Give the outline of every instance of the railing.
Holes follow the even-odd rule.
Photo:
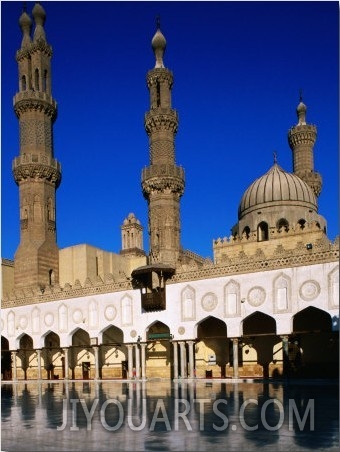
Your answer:
[[[34,154],[28,153],[29,154],[24,154],[17,157],[13,160],[12,164],[12,168],[13,170],[18,167],[22,165],[29,164],[41,164],[54,168],[60,172],[61,170],[61,164],[55,159],[45,154],[41,153]]]
[[[147,167],[143,168],[142,173],[142,180],[145,180],[154,177],[165,176],[170,177],[174,177],[182,179],[184,179],[185,174],[184,173],[184,169],[180,166],[165,164],[157,164]]]

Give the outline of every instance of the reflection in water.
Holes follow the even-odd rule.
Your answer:
[[[339,447],[339,430],[338,384],[328,381],[303,381],[287,384],[273,383],[242,383],[196,380],[175,382],[156,380],[144,382],[52,382],[37,382],[9,384],[2,384],[2,450],[39,451],[47,450],[72,451],[132,451],[205,451],[212,447],[216,450],[250,450],[254,448],[301,451],[314,450],[332,451]]]

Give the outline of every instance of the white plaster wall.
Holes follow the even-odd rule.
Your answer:
[[[291,334],[293,315],[311,305],[329,313],[334,320],[334,330],[338,329],[339,309],[339,267],[337,262],[230,276],[167,285],[167,309],[164,311],[141,313],[141,299],[139,290],[131,290],[56,301],[5,309],[1,309],[1,334],[8,339],[10,351],[19,348],[20,337],[25,333],[32,337],[35,349],[43,347],[45,335],[52,331],[59,335],[61,348],[72,345],[72,334],[80,327],[89,333],[90,337],[98,337],[101,344],[103,331],[112,324],[124,331],[124,343],[135,342],[139,334],[146,341],[147,330],[156,320],[166,324],[176,340],[186,340],[196,338],[197,323],[209,316],[217,317],[226,323],[228,337],[238,337],[242,335],[242,321],[251,314],[257,311],[273,316],[276,321],[277,334]],[[239,303],[239,313],[233,316],[227,316],[225,310],[225,287],[231,280],[239,286],[237,303]],[[275,283],[284,277],[283,285],[287,284],[287,309],[277,312],[275,305]],[[192,316],[190,320],[186,320],[188,313],[183,314],[182,299],[188,286],[191,299]]]

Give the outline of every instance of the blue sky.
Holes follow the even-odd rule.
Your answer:
[[[339,6],[337,1],[307,2],[177,2],[41,1],[47,15],[45,26],[47,40],[53,46],[52,72],[52,93],[58,104],[58,117],[54,126],[54,152],[62,167],[62,181],[57,193],[57,241],[60,248],[85,243],[118,253],[121,248],[121,225],[128,214],[133,211],[144,227],[144,248],[148,251],[147,204],[142,195],[140,179],[142,167],[149,165],[148,138],[144,129],[144,114],[149,108],[149,95],[146,85],[146,72],[155,66],[151,40],[156,30],[156,16],[160,15],[161,29],[167,41],[164,63],[174,74],[172,105],[179,115],[179,127],[176,139],[176,163],[185,167],[186,187],[181,202],[182,246],[205,257],[212,257],[212,239],[228,236],[237,219],[237,209],[243,193],[254,180],[264,174],[273,165],[273,151],[277,153],[279,165],[292,172],[292,154],[287,141],[287,131],[297,122],[296,111],[301,88],[307,109],[307,122],[317,125],[318,136],[314,151],[314,168],[323,176],[323,188],[319,200],[319,212],[328,221],[328,235],[332,240],[338,235],[339,53]],[[19,153],[18,123],[13,110],[12,99],[18,89],[15,54],[21,43],[21,33],[18,22],[23,2],[1,1],[1,120],[2,257],[12,259],[19,242],[19,219],[18,190],[11,172],[11,162]],[[31,13],[35,2],[27,2],[27,12]]]

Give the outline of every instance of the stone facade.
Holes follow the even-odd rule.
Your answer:
[[[294,157],[293,173],[288,173],[278,166],[275,157],[273,167],[263,176],[252,183],[241,199],[237,224],[232,228],[232,237],[213,239],[214,260],[206,259],[181,247],[180,201],[185,185],[184,169],[175,164],[174,138],[178,127],[178,116],[171,106],[173,75],[164,65],[165,38],[158,27],[152,42],[156,63],[146,76],[150,96],[150,109],[145,118],[145,128],[149,138],[150,165],[142,170],[142,191],[148,205],[150,249],[148,253],[143,250],[143,227],[133,213],[128,214],[121,226],[122,247],[119,255],[84,243],[59,250],[56,243],[55,192],[60,182],[61,169],[53,154],[52,126],[56,116],[56,105],[51,95],[51,47],[47,44],[44,27],[45,12],[38,3],[32,11],[36,26],[32,40],[30,36],[31,20],[26,12],[20,18],[23,40],[17,56],[20,83],[14,106],[20,125],[20,156],[13,161],[13,173],[20,192],[20,245],[13,261],[2,259],[2,373],[4,379],[71,379],[222,378],[338,377],[339,285],[339,240],[328,240],[326,220],[318,213],[317,197],[321,189],[321,177],[313,169],[313,150],[317,128],[306,123],[306,107],[301,100],[297,110],[299,123],[290,130],[288,138]]]

